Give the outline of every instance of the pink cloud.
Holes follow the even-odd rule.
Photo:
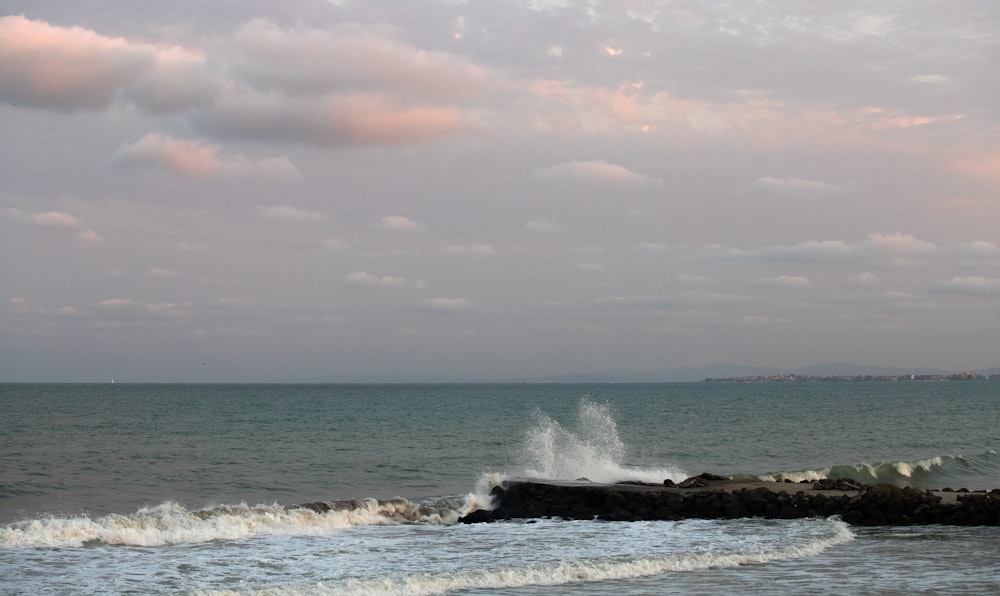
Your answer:
[[[537,127],[568,133],[659,133],[710,135],[732,132],[753,132],[770,136],[775,129],[795,131],[796,127],[787,123],[788,119],[804,118],[802,114],[790,114],[788,107],[761,94],[744,92],[725,102],[680,98],[666,91],[651,90],[641,81],[629,82],[616,87],[592,86],[561,80],[532,80],[522,87],[535,102],[530,107],[530,116]]]
[[[18,16],[0,18],[0,100],[52,110],[103,110],[118,101],[129,102],[150,113],[159,114],[189,110],[194,125],[205,133],[263,140],[303,142],[323,146],[352,145],[406,145],[484,130],[485,122],[476,109],[457,106],[494,96],[502,77],[456,54],[421,49],[394,38],[395,30],[386,26],[341,25],[331,29],[283,28],[262,18],[246,24],[231,38],[211,47],[218,55],[211,61],[199,51],[175,45],[158,45],[103,35],[82,27],[60,27]],[[178,153],[196,154],[196,147],[160,149],[159,162],[186,176],[217,171],[219,158],[203,147],[198,149],[207,160],[188,160]],[[260,164],[285,176],[290,170],[289,163]],[[209,65],[224,69],[215,73]]]
[[[0,99],[52,110],[69,111],[84,109],[98,110],[110,106],[120,94],[127,95],[139,106],[152,111],[178,109],[206,103],[214,92],[214,86],[207,74],[201,57],[176,47],[165,48],[115,37],[107,37],[81,27],[60,27],[18,16],[7,16],[0,19]]]
[[[879,130],[898,128],[914,128],[938,123],[959,121],[965,117],[959,114],[953,114],[942,116],[908,116],[896,115],[877,118],[872,122],[872,127]]]
[[[465,298],[457,297],[437,297],[423,300],[417,305],[423,310],[445,313],[464,311],[471,307],[471,302]]]
[[[426,229],[424,225],[405,216],[387,216],[380,219],[379,226],[385,229],[396,231],[411,232],[420,232]]]
[[[92,230],[86,229],[79,232],[77,236],[77,239],[80,244],[84,246],[95,246],[101,244],[104,238]]]
[[[542,178],[551,180],[572,182],[576,181],[600,183],[629,186],[658,186],[664,184],[661,180],[640,174],[619,165],[602,160],[593,160],[589,161],[575,161],[565,162],[549,167],[541,169],[536,172]]]
[[[426,106],[403,108],[391,108],[376,98],[353,97],[333,102],[319,124],[327,124],[329,132],[343,132],[347,140],[360,144],[405,144],[473,131],[473,123],[454,108]]]
[[[780,275],[775,277],[753,280],[752,285],[767,287],[804,287],[809,285],[810,281],[808,277],[799,275]]]
[[[121,87],[151,65],[152,57],[149,53],[132,48],[125,39],[104,37],[81,27],[64,28],[52,26],[42,21],[33,21],[21,16],[8,16],[0,19],[0,53],[4,58],[0,63],[0,88],[5,98],[53,109],[69,110],[85,108],[98,109],[107,106]]]
[[[934,244],[920,240],[908,234],[895,233],[891,234],[873,233],[868,236],[866,243],[868,245],[892,254],[902,256],[917,256],[933,254],[939,252],[939,247]]]
[[[221,167],[217,147],[201,144],[197,142],[181,140],[155,134],[149,134],[134,143],[122,145],[108,160],[108,165],[119,167],[157,167],[188,176],[205,176],[219,171]]]
[[[72,215],[65,212],[61,212],[49,211],[35,214],[31,216],[32,221],[38,225],[44,227],[53,227],[69,229],[74,229],[79,227],[79,221]]]
[[[933,125],[944,126],[964,119],[960,113],[937,116],[911,115],[874,108],[841,110],[825,105],[788,101],[760,91],[737,91],[724,100],[681,97],[638,81],[612,86],[590,85],[569,80],[535,79],[519,84],[524,100],[520,106],[527,124],[537,129],[564,135],[597,134],[647,134],[674,139],[679,142],[723,137],[728,141],[769,148],[806,143],[834,147],[871,147],[907,153],[935,151],[935,147],[902,136],[907,131]]]
[[[190,177],[251,175],[278,178],[296,177],[299,170],[284,157],[276,157],[253,160],[240,154],[230,155],[222,154],[219,147],[199,141],[177,139],[153,133],[131,144],[124,144],[107,160],[106,165],[121,168],[146,168],[161,169],[177,174]]]
[[[953,170],[964,175],[968,175],[993,180],[1000,181],[1000,153],[995,153],[976,158],[955,161],[951,165]]]
[[[256,208],[256,211],[265,217],[280,220],[300,222],[325,222],[330,219],[324,214],[319,212],[306,210],[287,205],[275,205],[273,206],[260,206]]]
[[[380,276],[361,271],[348,274],[343,279],[343,283],[353,286],[374,287],[403,287],[406,283],[405,278],[385,275],[386,276]]]
[[[0,215],[35,226],[60,230],[75,234],[79,244],[86,247],[95,246],[103,242],[103,238],[93,230],[86,228],[83,222],[71,213],[60,211],[50,211],[34,213],[28,212],[15,208],[8,208],[1,211]]]

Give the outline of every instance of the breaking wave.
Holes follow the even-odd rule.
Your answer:
[[[760,480],[775,481],[809,481],[825,478],[847,478],[868,484],[888,484],[925,489],[943,488],[957,483],[963,487],[974,489],[991,489],[1000,485],[1000,455],[995,451],[989,451],[973,456],[953,455],[938,456],[919,460],[847,465],[837,465],[814,469],[770,473],[757,476]]]
[[[625,464],[627,449],[620,436],[609,404],[599,404],[585,398],[579,403],[574,427],[568,428],[541,412],[537,412],[537,423],[527,431],[520,456],[524,468],[517,474],[529,478],[542,478],[556,480],[575,480],[583,478],[596,482],[609,483],[629,480],[646,482],[661,483],[666,479],[681,481],[689,475],[679,467],[639,467]]]
[[[279,504],[229,505],[191,510],[175,502],[166,502],[156,506],[142,508],[132,514],[114,514],[93,518],[86,516],[59,517],[55,516],[23,521],[0,527],[0,548],[19,547],[68,547],[98,544],[138,546],[157,546],[200,543],[221,540],[238,540],[262,536],[315,536],[330,535],[350,527],[412,523],[435,524],[453,524],[462,516],[476,509],[492,507],[491,499],[485,489],[500,478],[484,477],[481,483],[483,491],[417,503],[401,498],[386,500],[367,499],[340,501],[304,506],[287,507]]]

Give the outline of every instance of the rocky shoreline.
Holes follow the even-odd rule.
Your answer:
[[[1000,526],[1000,490],[970,492],[945,489],[935,491],[885,485],[865,485],[843,478],[804,483],[750,482],[732,480],[710,474],[702,474],[676,484],[668,480],[662,485],[639,483],[600,484],[582,480],[571,482],[532,480],[508,480],[493,490],[495,509],[477,510],[459,520],[463,523],[479,523],[501,520],[534,518],[595,519],[613,521],[704,519],[730,519],[752,517],[783,519],[838,516],[846,523],[861,526],[941,524],[967,526]]]

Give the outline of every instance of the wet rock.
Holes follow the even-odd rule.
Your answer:
[[[458,522],[463,524],[484,523],[492,522],[493,518],[490,511],[483,510],[476,510],[463,517],[459,518]]]
[[[845,491],[862,490],[867,486],[855,480],[844,478],[839,478],[837,479],[823,479],[816,481],[813,485],[813,490],[832,490]]]
[[[704,480],[711,481],[727,480],[726,476],[722,476],[706,472],[698,475],[697,478],[700,478]]]
[[[790,494],[785,490],[778,491],[766,486],[726,490],[718,485],[711,487],[707,479],[695,477],[678,484],[676,488],[638,483],[610,485],[570,485],[554,483],[515,481],[507,483],[504,491],[496,493],[497,508],[492,512],[469,514],[470,522],[518,518],[559,517],[570,519],[639,520],[672,520],[690,518],[717,519],[721,518],[756,517],[791,519],[809,517],[838,515],[847,523],[854,525],[902,525],[921,524],[1000,525],[1000,490],[959,494],[957,503],[942,503],[941,497],[930,491],[884,485],[857,487],[853,481],[839,485],[846,489],[834,489],[838,480],[820,484],[826,491],[840,490],[846,494],[833,495],[806,489]]]

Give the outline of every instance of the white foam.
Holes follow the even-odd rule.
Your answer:
[[[835,545],[850,541],[854,538],[847,525],[838,521],[828,520],[822,537],[769,550],[745,549],[685,553],[651,558],[622,559],[618,558],[579,559],[539,564],[504,566],[503,561],[485,561],[475,568],[446,573],[413,574],[402,577],[383,577],[375,579],[349,579],[341,582],[271,585],[264,589],[240,591],[213,591],[195,592],[207,596],[265,594],[324,596],[354,594],[429,595],[461,590],[490,590],[534,586],[550,586],[586,582],[632,578],[713,568],[730,568],[814,556]]]
[[[628,480],[661,483],[666,479],[677,481],[685,479],[689,474],[677,467],[640,467],[624,464],[628,451],[620,438],[610,405],[595,403],[587,399],[582,399],[578,408],[575,428],[570,430],[541,412],[537,413],[538,421],[526,434],[521,456],[524,468],[518,472],[518,476],[559,480],[573,480],[585,478],[595,482],[609,483]]]
[[[336,503],[334,509],[321,513],[308,508],[289,508],[276,504],[218,506],[210,509],[192,511],[174,502],[167,502],[154,507],[145,507],[129,515],[113,514],[102,517],[50,517],[14,523],[0,528],[0,548],[49,546],[81,546],[87,543],[140,546],[156,546],[206,542],[218,540],[238,540],[256,536],[281,535],[298,536],[329,535],[353,526],[382,525],[408,523],[454,524],[460,516],[477,508],[490,508],[489,496],[471,493],[464,498],[444,499],[432,504],[416,504],[402,498],[384,501],[368,499]]]

